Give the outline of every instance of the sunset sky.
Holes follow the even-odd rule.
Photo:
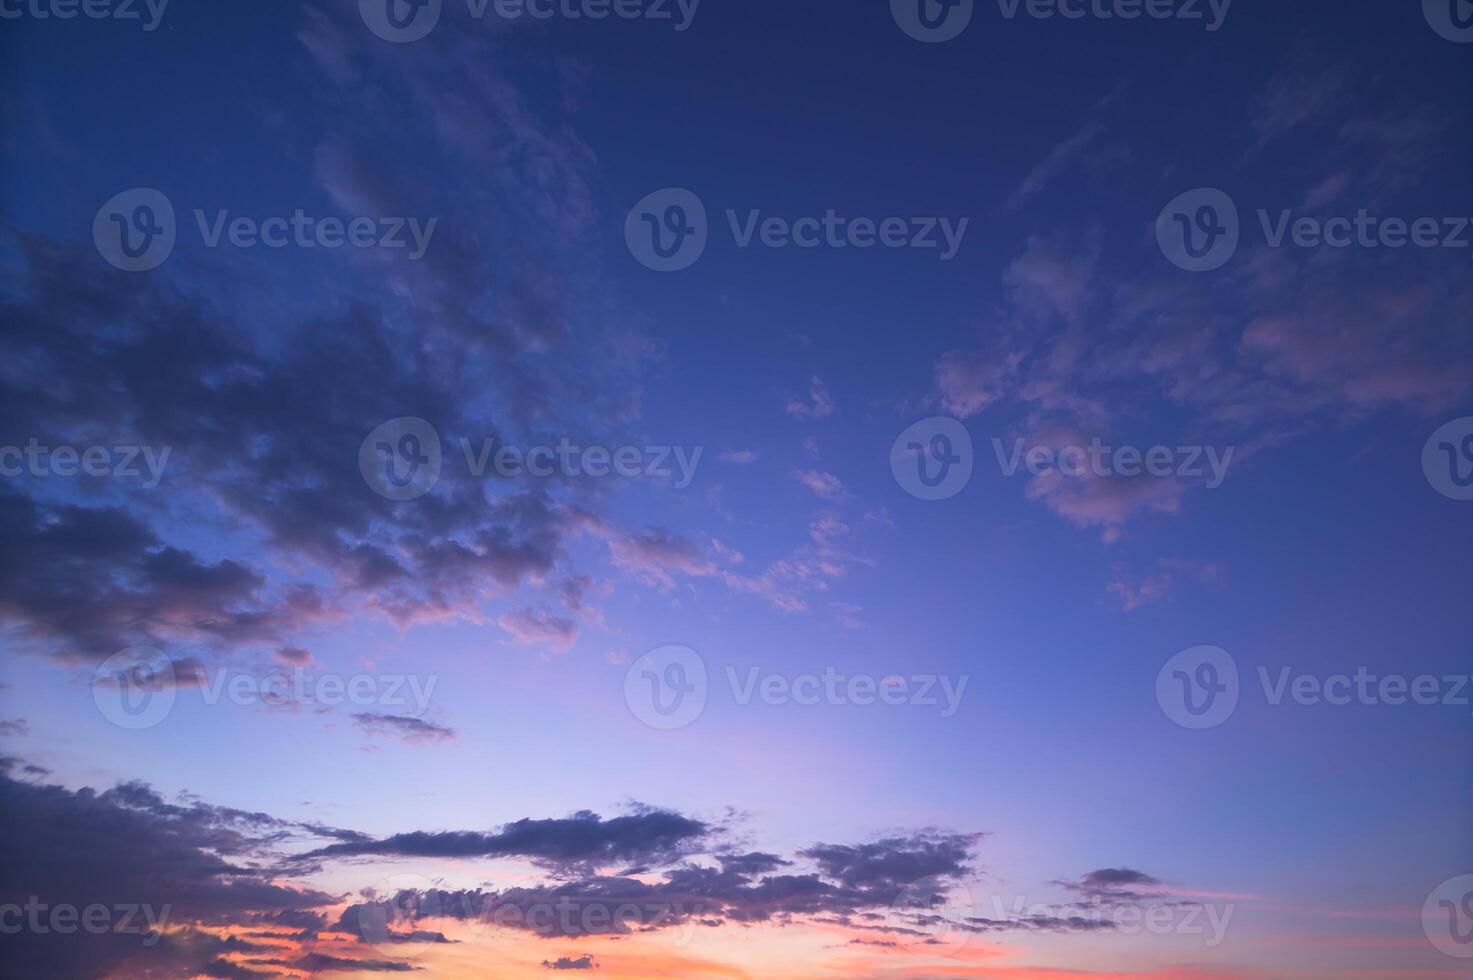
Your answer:
[[[62,19],[67,0],[0,0],[0,377],[0,974],[14,978],[496,976],[1286,980],[1460,978],[1473,969],[1473,508],[1472,39],[1467,2],[1159,2],[1182,17],[1106,17],[1116,0],[1065,1],[1078,18],[984,0],[537,0],[547,18],[510,17],[506,0],[172,0]],[[106,906],[106,929],[60,929],[53,910]],[[1388,244],[1386,221],[1432,221],[1422,243]]]

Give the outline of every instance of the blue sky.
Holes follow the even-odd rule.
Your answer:
[[[80,975],[232,976],[375,972],[392,963],[447,976],[540,974],[561,956],[613,975],[1264,977],[1457,977],[1465,964],[1439,947],[1423,901],[1473,868],[1469,704],[1271,703],[1258,674],[1436,676],[1440,699],[1467,670],[1469,502],[1439,489],[1437,431],[1473,432],[1469,46],[1437,35],[1438,5],[1230,4],[1215,31],[1196,20],[1041,19],[980,2],[960,37],[932,45],[907,36],[885,3],[700,3],[684,31],[659,20],[478,19],[453,0],[421,41],[378,38],[355,2],[210,7],[172,0],[152,31],[129,21],[39,18],[29,6],[4,23],[4,446],[168,447],[161,479],[67,476],[57,464],[0,477],[12,567],[0,583],[7,794],[20,830],[105,822],[83,788],[153,787],[100,797],[136,834],[249,866],[260,896],[235,903],[154,882],[138,867],[76,875],[48,837],[12,854],[5,903],[54,885],[53,904],[110,894],[178,905],[163,951],[24,934],[6,960],[25,976],[58,955]],[[520,903],[568,889],[586,908],[609,888],[658,896],[720,866],[732,876],[705,894],[721,924],[643,933],[489,930],[474,916],[409,916],[394,927],[448,939],[372,944],[355,925],[394,873]],[[473,475],[461,445],[680,447],[693,476]],[[956,248],[742,247],[732,225],[828,214],[963,229]],[[429,229],[422,258],[389,247],[210,246],[201,229],[225,212],[254,226],[291,215]],[[787,684],[824,672],[960,692],[956,704],[740,703],[727,677],[752,670]],[[1227,193],[1242,225],[1238,248],[1207,272],[1178,268],[1156,243],[1167,203],[1203,187]],[[1012,450],[1086,445],[1226,458],[1220,476],[1005,472]],[[1242,681],[1232,716],[1202,731],[1157,696],[1157,676],[1176,653],[1204,645],[1227,651]],[[677,187],[699,199],[710,240],[687,269],[654,272],[625,241],[626,218]],[[971,480],[945,500],[920,500],[890,468],[898,436],[946,417],[970,436]],[[1434,218],[1439,247],[1271,245],[1282,215],[1320,227],[1363,210],[1381,220]],[[706,669],[705,709],[666,731],[637,703],[647,651],[685,646]],[[133,217],[137,187],[159,191],[175,212],[176,245],[155,269],[115,269],[92,229]],[[393,501],[359,455],[418,418],[439,441],[439,478],[419,496]],[[168,668],[171,711],[139,730],[117,725],[114,655],[142,646]],[[363,705],[213,696],[212,683],[371,678]],[[1144,934],[992,915],[993,896],[1062,913],[1160,908],[1173,928]],[[950,889],[949,942],[889,906],[922,876]],[[1190,908],[1233,916],[1219,943],[1181,928]],[[551,821],[536,844],[503,844],[521,820]],[[386,677],[421,684],[423,704],[385,693]],[[214,806],[270,815],[285,834]]]

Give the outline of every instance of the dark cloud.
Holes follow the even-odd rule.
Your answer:
[[[596,965],[591,954],[584,954],[576,958],[561,957],[553,961],[544,960],[541,965],[544,969],[559,970],[582,970],[595,969]]]
[[[356,724],[367,734],[397,738],[411,744],[427,744],[437,742],[453,741],[457,736],[454,729],[415,717],[378,713],[355,713],[352,717]]]
[[[931,876],[962,877],[970,871],[967,863],[971,850],[979,839],[980,835],[918,834],[908,838],[889,838],[867,845],[816,845],[798,854],[816,862],[824,874],[854,888],[869,888],[879,886],[897,886]]]
[[[263,814],[187,800],[171,803],[143,783],[127,782],[102,792],[23,782],[0,775],[0,810],[4,815],[4,840],[0,852],[0,904],[86,907],[100,905],[114,911],[109,932],[64,934],[27,928],[0,943],[0,972],[9,977],[90,977],[121,974],[189,975],[229,952],[265,952],[272,947],[214,936],[204,927],[262,917],[267,921],[286,915],[316,922],[305,909],[335,904],[337,898],[317,890],[280,884],[266,868],[281,863],[280,844],[312,833],[308,827]],[[125,919],[122,908],[139,910]]]
[[[1127,903],[1161,896],[1166,884],[1152,876],[1136,870],[1127,868],[1105,868],[1089,872],[1077,881],[1057,881],[1053,883],[1072,891],[1080,893],[1090,900]]]
[[[707,823],[669,811],[645,807],[634,813],[605,820],[593,811],[581,811],[568,818],[524,819],[506,825],[494,833],[468,832],[417,832],[394,835],[383,840],[329,845],[309,854],[307,858],[347,857],[369,855],[431,857],[526,857],[548,865],[602,867],[638,862],[664,864],[689,851],[713,830]]]
[[[280,613],[267,608],[262,601],[264,578],[244,565],[228,559],[209,563],[164,543],[142,521],[120,508],[47,507],[10,490],[0,492],[0,530],[12,559],[0,567],[0,621],[13,625],[25,642],[51,641],[54,654],[69,659],[107,657],[133,640],[151,643],[166,636],[240,641],[267,638],[280,626]]]
[[[791,866],[793,862],[783,859],[777,855],[760,852],[750,852],[742,854],[717,855],[716,859],[724,871],[746,876],[752,876],[776,870],[781,867]]]
[[[929,880],[958,880],[968,873],[970,850],[979,837],[930,831],[863,845],[820,845],[799,855],[821,864],[818,873],[772,874],[766,872],[795,863],[767,853],[716,856],[717,868],[686,861],[652,882],[623,875],[585,876],[557,883],[503,890],[407,890],[348,908],[336,928],[376,941],[384,934],[405,933],[423,919],[450,918],[497,928],[526,930],[540,936],[570,938],[685,927],[766,922],[781,925],[810,920],[922,934],[915,912],[893,917],[890,908],[914,883],[895,877],[915,870]],[[935,906],[929,900],[916,906],[921,913],[932,914]]]
[[[258,960],[246,961],[254,965],[281,966],[311,974],[335,972],[415,972],[421,969],[406,963],[385,960],[363,959],[354,959],[319,953],[310,953],[293,960]]]

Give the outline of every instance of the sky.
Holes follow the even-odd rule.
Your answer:
[[[539,976],[1216,980],[1467,977],[1473,958],[1473,573],[1472,7],[1464,0],[1396,4],[974,0],[327,0],[257,4],[161,0],[0,0],[0,530],[0,973],[17,977]]]

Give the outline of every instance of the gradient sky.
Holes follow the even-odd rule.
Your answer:
[[[702,0],[690,21],[474,18],[454,0],[425,39],[392,44],[371,32],[356,2],[249,4],[171,0],[158,22],[47,18],[3,0],[3,188],[0,446],[168,447],[160,480],[24,472],[0,477],[4,902],[170,904],[162,938],[0,934],[0,961],[12,976],[539,976],[566,969],[620,977],[1465,978],[1469,965],[1429,942],[1422,905],[1444,882],[1473,872],[1473,683],[1452,704],[1271,704],[1257,673],[1467,676],[1473,503],[1438,492],[1423,449],[1447,422],[1473,434],[1473,247],[1270,247],[1257,216],[1473,217],[1472,46],[1438,36],[1437,4],[1233,3],[1222,21],[1035,18],[980,1],[960,37],[932,45],[907,36],[884,0]],[[738,247],[725,213],[969,220],[959,250]],[[701,449],[693,477],[473,476],[459,440]],[[384,248],[208,247],[194,210],[210,215],[436,219],[423,258]],[[993,447],[1089,445],[1232,448],[1225,478],[1005,474]],[[965,680],[958,705],[739,703],[727,670]],[[293,670],[308,678],[409,677],[431,692],[422,712],[399,704],[209,703],[209,683]],[[1157,215],[1194,188],[1225,190],[1243,219],[1237,252],[1211,272],[1178,269],[1156,244]],[[93,243],[98,209],[132,188],[156,188],[177,212],[178,243],[157,269],[116,270]],[[709,245],[689,269],[654,272],[625,243],[630,209],[664,188],[688,188],[709,213]],[[359,447],[381,424],[423,418],[443,444],[440,479],[417,499],[386,500],[359,470]],[[1202,645],[1227,651],[1243,682],[1236,711],[1205,731],[1175,724],[1156,679],[1175,654]],[[954,497],[919,500],[891,472],[892,447],[909,425],[941,416],[966,427],[974,471]],[[689,647],[709,676],[705,710],[676,730],[651,727],[624,683],[648,650]],[[481,911],[567,897],[585,909],[613,894],[685,903],[680,914],[625,932],[499,927]],[[173,665],[172,709],[151,728],[121,728],[105,710],[109,657],[141,644]],[[1100,928],[1154,907],[1169,929]],[[920,879],[946,901],[896,911]]]

